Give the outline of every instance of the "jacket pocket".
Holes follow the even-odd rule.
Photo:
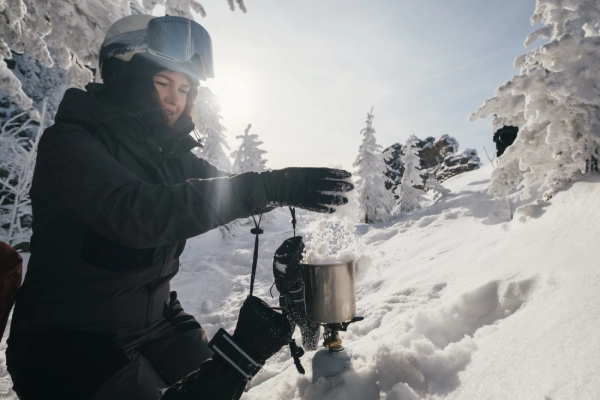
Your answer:
[[[142,249],[135,249],[120,245],[88,229],[84,237],[81,256],[81,259],[87,263],[97,268],[117,272],[134,270],[152,267],[156,248]]]

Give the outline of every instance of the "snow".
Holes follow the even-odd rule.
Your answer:
[[[356,222],[360,213],[360,205],[356,190],[344,194],[348,199],[348,204],[338,207],[335,214],[329,215],[322,215],[306,213],[306,217],[300,227],[300,234],[304,236],[305,249],[304,262],[311,264],[340,264],[359,260],[364,252],[364,243],[358,236],[354,234]]]
[[[360,256],[357,274],[357,314],[366,318],[340,333],[351,365],[342,365],[337,375],[328,377],[326,357],[310,350],[302,359],[307,375],[298,373],[286,347],[273,357],[253,381],[253,387],[242,399],[345,399],[349,400],[480,399],[600,399],[600,339],[600,273],[597,268],[598,250],[593,239],[600,234],[598,199],[600,195],[600,176],[593,173],[567,186],[548,201],[527,203],[515,192],[509,198],[515,217],[511,221],[506,199],[496,199],[487,194],[493,167],[489,165],[454,177],[442,183],[452,193],[413,212],[400,215],[392,222],[371,225],[361,224],[340,236],[327,234],[339,232],[344,220],[297,210],[298,234],[311,238],[306,245],[314,249],[322,239],[333,248],[343,238],[346,250],[354,248]],[[239,308],[248,293],[254,237],[249,231],[224,241],[218,229],[191,240],[182,256],[182,267],[172,284],[187,311],[195,315],[211,337],[221,326],[233,333]],[[255,293],[274,306],[278,301],[268,294],[272,281],[272,256],[281,242],[292,235],[289,212],[280,208],[261,236]],[[1,351],[0,378],[0,399],[17,399],[7,391],[9,383]]]

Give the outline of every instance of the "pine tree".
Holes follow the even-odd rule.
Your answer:
[[[419,140],[415,135],[411,135],[408,139],[404,147],[403,158],[405,168],[400,185],[395,189],[398,196],[398,211],[403,212],[409,212],[420,207],[420,203],[424,200],[424,191],[414,186],[423,186],[423,181],[420,175],[420,159],[418,154],[420,150],[417,145]]]
[[[197,129],[200,134],[201,140],[203,147],[195,151],[198,156],[204,159],[222,171],[231,172],[232,165],[223,148],[230,150],[225,133],[226,129],[221,123],[220,109],[215,94],[208,88],[202,86],[195,102],[193,117]]]
[[[511,125],[520,128],[515,141],[498,160],[498,164],[493,173],[489,192],[501,197],[514,188],[528,187],[538,182],[551,189],[596,168],[600,143],[600,69],[600,2],[588,0],[553,1],[537,0],[535,11],[531,19],[532,23],[541,22],[544,26],[530,34],[525,41],[525,46],[531,45],[540,37],[550,39],[547,43],[516,58],[514,65],[520,68],[520,74],[514,77],[496,90],[496,96],[489,100],[471,116],[471,120],[493,116],[493,131]]]
[[[254,134],[248,134],[251,128],[251,124],[249,124],[245,131],[244,135],[236,136],[236,139],[243,139],[238,149],[232,152],[231,156],[234,160],[232,173],[237,174],[253,171],[256,172],[262,172],[266,170],[266,161],[263,157],[267,152],[257,147],[264,143],[258,140],[258,135]]]
[[[364,138],[353,166],[357,168],[356,175],[358,176],[357,185],[358,196],[361,209],[361,219],[366,223],[386,222],[390,220],[393,215],[394,203],[394,197],[391,191],[387,190],[385,185],[390,179],[384,174],[388,171],[388,167],[385,161],[381,146],[377,144],[375,136],[375,130],[372,124],[374,116],[373,109],[367,114],[366,127],[360,131]]]
[[[250,123],[245,131],[244,135],[235,136],[238,139],[242,139],[242,142],[237,150],[233,151],[231,156],[234,160],[232,172],[236,174],[247,172],[262,172],[266,170],[266,160],[262,156],[267,152],[257,147],[264,143],[258,140],[258,135],[254,134],[249,134],[251,127]],[[250,228],[253,224],[252,218],[240,218],[220,228],[222,234],[225,239],[241,234],[245,234],[249,232]],[[269,223],[273,221],[275,217],[272,213],[267,213],[262,216],[262,223]],[[259,216],[255,216],[258,222]]]

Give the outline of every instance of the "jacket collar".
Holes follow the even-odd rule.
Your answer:
[[[187,152],[202,145],[188,134],[194,129],[194,124],[189,120],[177,127],[175,131],[167,133],[155,134],[146,126],[137,114],[114,104],[107,95],[102,84],[91,83],[86,86],[86,91],[72,88],[67,90],[59,106],[55,119],[56,123],[66,122],[78,124],[85,127],[91,125],[111,136],[112,139],[120,143],[138,156],[149,157],[147,146],[158,146],[167,148],[166,156],[174,156]]]

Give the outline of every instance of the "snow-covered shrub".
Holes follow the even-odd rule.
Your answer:
[[[393,215],[394,203],[395,203],[393,194],[387,189],[385,183],[390,180],[385,174],[389,169],[384,159],[381,146],[377,144],[375,136],[375,130],[372,125],[374,116],[372,110],[367,114],[366,127],[359,132],[364,136],[363,142],[359,148],[359,153],[353,165],[356,169],[356,175],[359,177],[356,183],[359,201],[361,209],[361,220],[367,223],[386,222],[390,220]]]
[[[540,21],[544,26],[529,35],[524,43],[527,47],[540,38],[550,39],[547,43],[516,58],[514,64],[520,68],[520,74],[514,77],[496,90],[496,96],[486,101],[481,108],[471,115],[471,120],[493,116],[493,130],[510,125],[520,127],[515,143],[506,150],[493,173],[489,192],[501,197],[515,187],[528,187],[537,182],[551,189],[566,181],[579,177],[597,163],[600,138],[600,16],[600,3],[596,0],[537,0],[535,12],[531,18],[532,25]]]
[[[230,150],[225,133],[226,129],[221,123],[222,118],[216,96],[209,88],[201,87],[197,98],[193,112],[193,119],[200,136],[203,147],[194,151],[199,157],[203,158],[222,171],[231,172],[232,166],[230,161],[223,149],[223,147]]]
[[[426,182],[425,183],[425,191],[427,192],[432,191],[434,194],[433,200],[435,201],[439,198],[443,198],[449,195],[451,191],[448,189],[444,187],[434,178],[428,178]]]
[[[417,153],[421,150],[417,147],[418,140],[415,135],[411,135],[403,148],[404,150],[403,157],[405,169],[400,184],[396,189],[395,193],[398,197],[398,205],[397,207],[399,212],[409,212],[420,207],[420,203],[424,200],[424,191],[414,186],[423,186],[423,181],[420,172],[420,159]]]
[[[43,124],[39,125],[37,133],[32,140],[26,132],[33,120],[29,120],[25,123],[15,123],[17,116],[3,124],[0,128],[0,240],[6,242],[14,247],[27,249],[31,233],[31,200],[29,195],[37,151],[37,147],[44,128]],[[42,122],[45,118],[45,102],[42,109]]]

